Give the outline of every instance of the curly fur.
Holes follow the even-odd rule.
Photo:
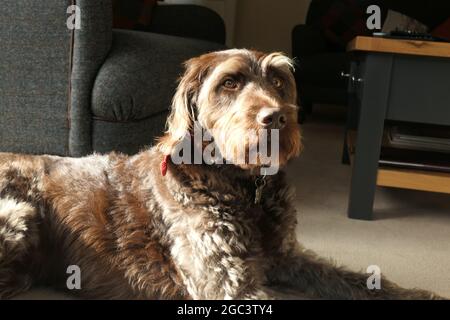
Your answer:
[[[298,154],[301,146],[295,107],[296,93],[289,59],[278,53],[268,55],[246,50],[231,50],[205,55],[189,61],[174,99],[167,131],[157,146],[130,157],[121,154],[95,155],[79,159],[50,156],[30,156],[4,153],[0,154],[0,298],[8,298],[37,284],[42,284],[65,289],[68,265],[78,265],[81,270],[81,290],[70,291],[85,298],[118,299],[264,299],[273,297],[266,285],[290,286],[304,297],[342,299],[381,299],[436,298],[427,291],[403,289],[384,279],[382,290],[367,290],[366,275],[352,272],[319,258],[299,245],[296,238],[296,213],[292,203],[293,192],[286,183],[283,171],[268,178],[260,205],[254,205],[255,183],[254,167],[247,165],[193,165],[168,163],[167,175],[163,177],[159,170],[161,161],[193,126],[193,121],[198,120],[205,129],[220,129],[231,132],[228,145],[237,146],[242,142],[241,129],[257,128],[254,117],[260,108],[268,106],[286,111],[288,123],[281,133],[281,165]],[[231,92],[219,88],[222,76],[231,72],[240,72],[246,80],[239,89]],[[273,73],[284,80],[283,89],[275,89],[269,84]]]

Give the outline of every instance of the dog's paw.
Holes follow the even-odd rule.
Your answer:
[[[260,289],[262,290],[258,290],[250,292],[244,295],[243,299],[246,300],[276,300],[275,296],[267,291],[268,290],[264,290]]]

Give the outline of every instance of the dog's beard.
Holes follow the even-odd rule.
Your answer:
[[[285,166],[288,162],[291,159],[298,156],[300,153],[302,148],[301,133],[297,123],[290,123],[281,131],[280,136],[280,166]]]

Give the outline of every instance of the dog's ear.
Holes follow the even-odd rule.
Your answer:
[[[167,120],[165,135],[159,139],[158,149],[165,154],[170,154],[173,148],[188,134],[193,130],[194,122],[196,118],[196,104],[199,92],[202,84],[212,66],[213,54],[207,54],[199,57],[190,59],[184,63],[185,71],[179,82],[177,89],[172,101],[171,110]]]

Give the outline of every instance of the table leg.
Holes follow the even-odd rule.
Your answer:
[[[361,102],[355,155],[352,173],[350,195],[348,210],[348,214],[349,218],[368,220],[372,220],[374,197],[375,193],[379,159],[385,118],[387,109],[392,65],[393,59],[392,55],[384,54],[368,54],[366,58],[365,69],[361,85],[363,90]]]

